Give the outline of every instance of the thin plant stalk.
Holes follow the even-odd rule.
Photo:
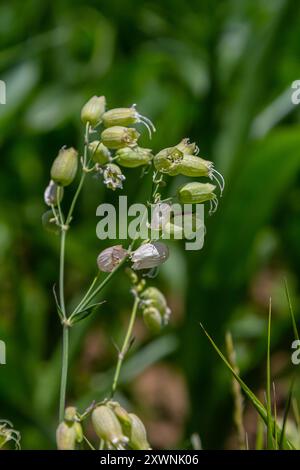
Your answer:
[[[121,351],[119,353],[118,360],[113,380],[111,393],[111,397],[113,397],[115,393],[117,387],[120,374],[122,365],[126,354],[130,345],[133,327],[135,322],[138,306],[139,302],[139,298],[135,293],[135,298],[132,310],[128,327]]]
[[[64,289],[64,276],[65,256],[66,234],[69,224],[71,221],[74,209],[85,179],[86,173],[85,168],[87,161],[88,154],[89,134],[90,127],[87,122],[85,133],[83,167],[81,178],[70,207],[66,220],[64,219],[60,204],[58,202],[58,209],[61,227],[60,257],[59,280],[59,289],[60,307],[62,314],[63,331],[62,338],[62,353],[61,376],[59,407],[59,421],[63,421],[65,407],[67,383],[69,352],[69,334],[70,322],[66,313]]]

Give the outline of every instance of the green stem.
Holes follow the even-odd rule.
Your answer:
[[[115,372],[113,380],[111,393],[111,397],[113,397],[115,393],[117,387],[120,374],[122,365],[129,346],[132,334],[132,332],[136,317],[139,301],[138,295],[137,297],[136,295],[134,302],[133,308],[131,314],[129,323],[126,335],[123,344],[122,348],[119,354],[118,361]]]
[[[87,124],[85,131],[83,170],[81,178],[75,194],[72,201],[66,220],[64,222],[64,217],[61,209],[60,202],[58,202],[58,208],[61,225],[60,261],[59,276],[59,288],[60,306],[63,317],[63,334],[62,355],[61,378],[60,392],[59,413],[59,419],[61,423],[64,417],[67,383],[68,365],[69,343],[69,331],[70,323],[66,313],[64,293],[64,276],[65,254],[66,231],[71,220],[73,212],[83,184],[86,174],[84,169],[86,165],[88,153],[89,133],[89,124]],[[59,193],[58,195],[58,201],[59,199]]]
[[[101,291],[111,279],[125,262],[127,258],[124,258],[113,271],[106,276],[106,277],[93,292],[90,293],[90,295],[85,295],[85,300],[83,303],[83,299],[80,303],[80,309],[83,310],[88,307],[90,303]],[[79,307],[78,305],[72,313],[69,319],[71,320],[74,315],[79,311]]]
[[[59,280],[59,290],[60,306],[64,319],[66,318],[66,313],[64,295],[64,272],[65,252],[66,232],[63,228],[61,231],[60,244],[60,259]]]
[[[60,396],[59,419],[60,422],[62,422],[64,418],[65,405],[66,395],[67,380],[68,366],[68,361],[69,339],[69,326],[65,324],[63,327],[63,339],[62,360],[61,381]]]

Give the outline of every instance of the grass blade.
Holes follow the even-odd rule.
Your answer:
[[[267,449],[274,449],[273,436],[273,428],[272,411],[271,406],[272,408],[271,397],[271,369],[270,358],[271,336],[271,322],[272,302],[270,297],[269,304],[268,326],[267,343],[267,372],[266,370],[267,375],[266,394],[267,416]]]
[[[268,420],[267,411],[265,407],[241,378],[232,367],[224,355],[201,323],[200,324],[201,328],[207,337],[213,347],[219,356],[231,372],[235,378],[239,383],[242,389],[257,411],[263,420],[266,425],[268,424]],[[283,441],[284,448],[291,449],[295,449],[292,443],[284,436]],[[277,431],[279,430],[281,433],[281,430],[272,418],[273,426],[274,428],[277,427]]]
[[[291,300],[288,287],[287,279],[284,280],[285,284],[285,287],[286,295],[289,307],[293,328],[295,339],[299,340],[299,334],[295,317]]]
[[[283,420],[282,428],[280,436],[279,445],[279,449],[283,449],[283,444],[285,436],[286,426],[288,416],[292,400],[292,399],[294,380],[293,380],[291,384],[288,397],[285,408]]]

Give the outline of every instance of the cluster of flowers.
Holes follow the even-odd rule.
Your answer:
[[[16,449],[20,449],[20,441],[21,437],[19,431],[16,431],[13,427],[12,423],[10,421],[4,420],[0,420],[0,450],[4,447],[7,442],[13,441]]]
[[[92,423],[95,433],[102,442],[103,447],[113,450],[113,449],[122,450],[126,449],[135,450],[146,450],[150,449],[144,425],[138,416],[132,413],[128,413],[117,401],[107,401],[93,407],[91,418]],[[74,407],[68,407],[65,411],[65,416],[64,421],[59,424],[56,433],[57,446],[59,450],[74,450],[77,444],[79,444],[83,441],[82,418]]]
[[[207,177],[217,182],[222,194],[224,187],[224,180],[222,176],[214,167],[213,163],[198,156],[199,150],[198,146],[194,143],[190,143],[189,139],[183,139],[180,143],[173,147],[166,148],[159,152],[154,158],[154,165],[157,171],[172,176],[181,175],[191,177]],[[216,186],[209,183],[203,183],[195,181],[181,185],[177,190],[178,201],[183,204],[192,204],[203,203],[209,200],[211,205],[210,212],[214,212],[217,208],[218,200],[214,191]]]

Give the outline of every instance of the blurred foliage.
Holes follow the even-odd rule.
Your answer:
[[[7,365],[0,367],[0,418],[9,419],[21,433],[23,448],[52,448],[57,419],[61,332],[52,295],[52,284],[57,281],[58,238],[43,232],[40,222],[44,207],[42,194],[48,181],[51,162],[62,145],[80,146],[82,131],[79,116],[81,105],[93,94],[106,94],[109,107],[138,103],[139,110],[153,120],[158,130],[152,142],[154,150],[172,145],[187,136],[200,144],[200,154],[215,162],[226,178],[226,191],[217,213],[207,220],[207,233],[204,249],[198,253],[184,251],[184,245],[171,243],[171,258],[155,281],[167,294],[173,309],[173,318],[168,332],[153,341],[138,323],[137,339],[122,373],[120,399],[142,414],[156,447],[188,447],[191,433],[199,433],[204,448],[218,448],[233,445],[231,379],[198,326],[200,320],[219,345],[223,344],[226,328],[232,331],[241,372],[251,387],[259,393],[264,389],[268,300],[273,295],[272,351],[273,376],[279,384],[278,413],[283,413],[280,403],[287,396],[291,374],[290,347],[293,336],[284,289],[284,276],[288,279],[296,314],[299,310],[300,238],[300,191],[299,187],[300,143],[299,108],[291,104],[291,83],[300,77],[299,3],[289,0],[210,0],[120,1],[75,0],[29,1],[5,0],[0,4],[0,78],[7,82],[7,105],[0,105],[1,172],[0,177],[0,338],[7,342]],[[83,408],[106,393],[116,357],[112,339],[119,344],[131,303],[128,280],[121,273],[105,291],[106,304],[95,316],[73,330],[68,399]],[[114,201],[116,196],[104,190],[98,180],[90,178],[84,189],[67,247],[67,298],[79,297],[95,272],[96,254],[108,244],[96,239],[96,207],[103,200]],[[127,172],[125,191],[131,200],[145,201],[149,184],[138,185],[139,170]],[[180,180],[170,181],[165,194],[172,195]],[[254,418],[251,414],[246,423],[251,441]],[[299,395],[299,382],[294,388]]]

